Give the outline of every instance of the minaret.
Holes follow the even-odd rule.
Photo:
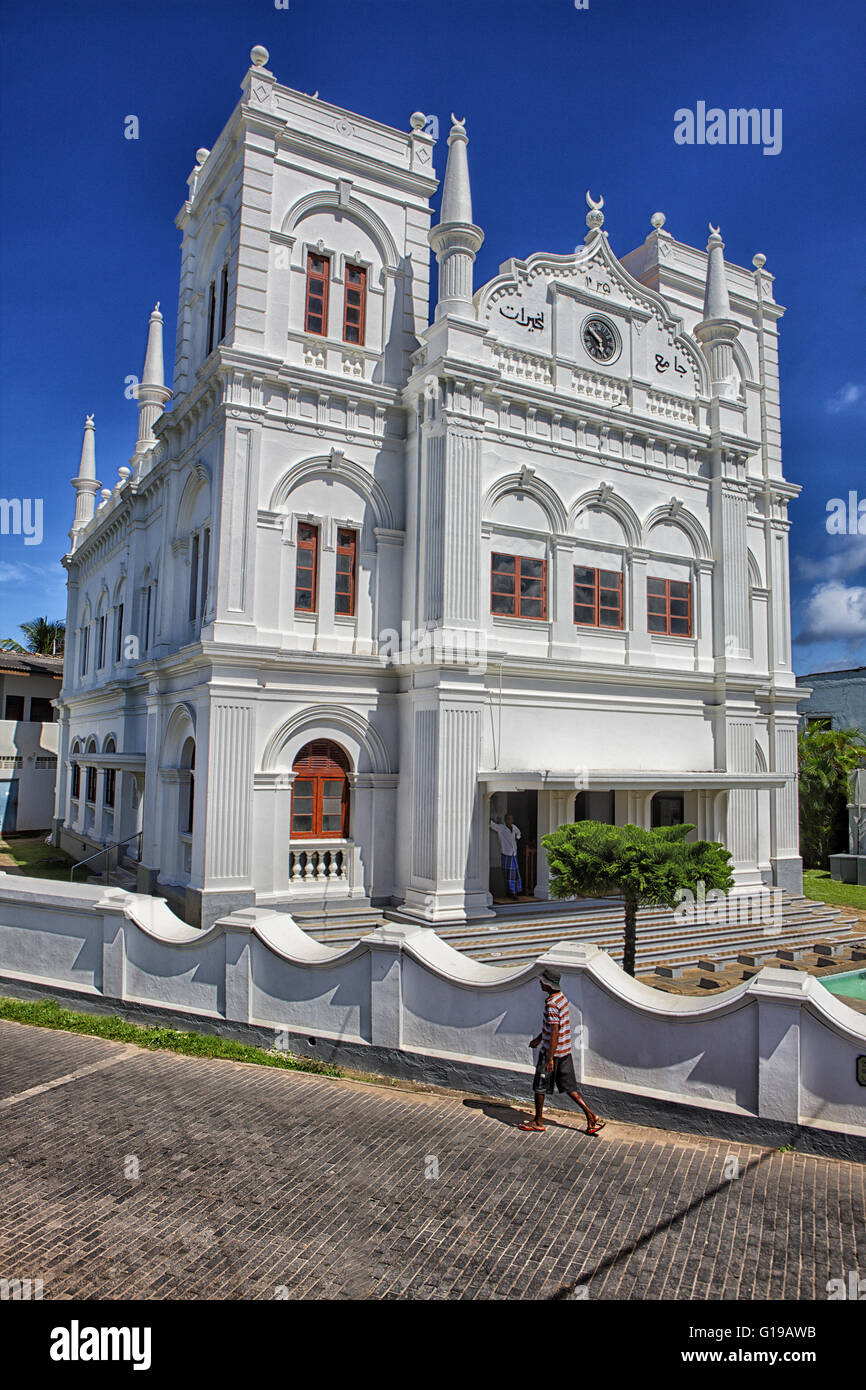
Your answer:
[[[141,380],[135,391],[139,412],[138,438],[131,461],[140,473],[144,458],[157,442],[153,430],[153,425],[162,413],[172,393],[164,384],[163,339],[163,321],[158,301],[150,317],[145,361]]]
[[[87,415],[85,425],[78,474],[71,481],[76,493],[76,501],[74,522],[69,534],[74,548],[77,537],[94,515],[95,497],[101,485],[96,479],[95,468],[95,433],[94,416]]]
[[[732,320],[723,253],[724,245],[718,228],[709,223],[710,236],[707,246],[708,257],[703,320],[695,326],[695,333],[704,348],[709,363],[712,396],[736,400],[738,388],[733,353],[733,345],[739,333],[739,326]]]
[[[440,319],[451,313],[472,317],[473,269],[475,257],[484,240],[484,233],[473,222],[467,154],[468,141],[463,120],[458,120],[452,112],[452,126],[448,139],[449,150],[443,187],[440,221],[430,232],[428,238],[439,264],[439,287],[436,320]]]

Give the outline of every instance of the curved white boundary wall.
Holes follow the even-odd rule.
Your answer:
[[[543,998],[537,978],[546,963],[559,969],[572,1008],[577,1077],[589,1085],[721,1111],[866,1136],[866,1091],[856,1080],[856,1057],[866,1054],[866,1019],[803,972],[767,969],[720,997],[697,999],[663,993],[629,978],[607,954],[590,944],[562,943],[528,966],[513,968],[479,964],[453,949],[427,927],[381,926],[344,951],[321,945],[303,932],[289,915],[259,909],[239,910],[202,932],[179,921],[161,899],[126,892],[0,874],[0,973],[10,978],[223,1020],[527,1073],[534,1066],[527,1040],[539,1030]]]

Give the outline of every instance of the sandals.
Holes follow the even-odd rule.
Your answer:
[[[521,1130],[529,1132],[543,1132],[546,1130],[546,1126],[537,1122],[534,1120],[524,1121],[517,1126]]]
[[[596,1116],[592,1124],[587,1126],[586,1133],[588,1135],[597,1135],[605,1126],[605,1121],[599,1117]]]

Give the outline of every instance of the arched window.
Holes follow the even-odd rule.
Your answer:
[[[189,770],[185,796],[181,803],[181,825],[182,833],[193,834],[195,782],[194,772],[195,766],[195,744],[193,739],[187,739],[183,747],[181,755],[181,767]]]
[[[85,798],[88,803],[95,803],[96,799],[97,777],[97,768],[92,765],[86,767],[85,792]],[[85,751],[88,754],[96,754],[96,743],[91,739]]]
[[[71,798],[77,802],[80,796],[81,770],[80,764],[73,760],[71,774]],[[76,741],[72,747],[71,754],[72,758],[76,759],[81,750],[80,744]]]
[[[115,803],[116,779],[116,770],[113,766],[105,769],[103,781],[103,802],[106,807],[113,808]],[[117,751],[114,739],[108,739],[104,750],[105,754],[113,754]]]
[[[344,838],[348,834],[349,818],[349,764],[347,756],[339,746],[327,740],[316,740],[302,747],[293,764],[294,780],[292,791],[291,839]]]

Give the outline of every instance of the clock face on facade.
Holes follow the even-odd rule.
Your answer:
[[[616,330],[608,320],[594,315],[585,321],[582,331],[582,340],[587,353],[595,360],[601,362],[610,362],[617,356],[619,349],[619,339]]]

